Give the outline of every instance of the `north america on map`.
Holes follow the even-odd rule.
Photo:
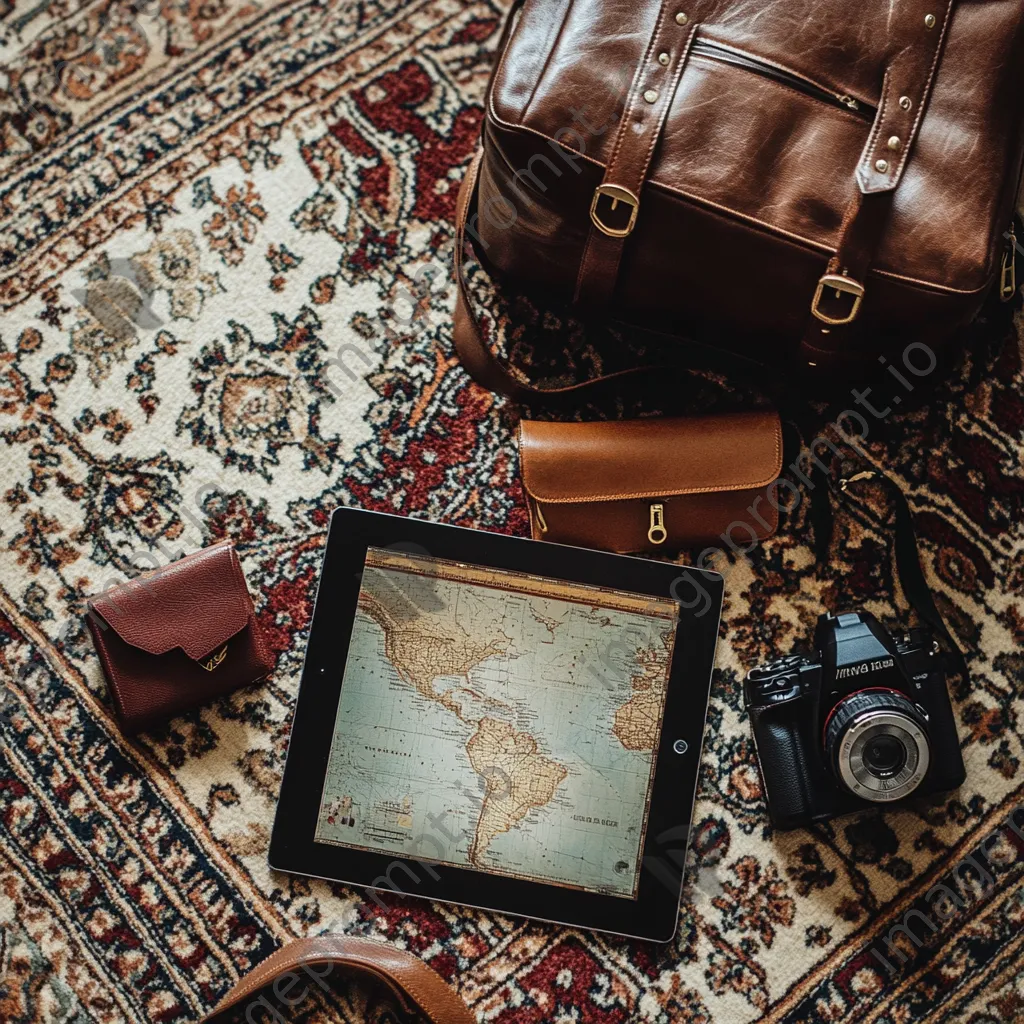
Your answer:
[[[316,840],[626,897],[635,896],[676,627],[675,606],[670,602],[371,548],[363,573],[315,836]]]

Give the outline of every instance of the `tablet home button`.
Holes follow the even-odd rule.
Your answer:
[[[677,739],[673,745],[674,752],[678,754],[685,754],[688,749],[688,745],[684,739]]]

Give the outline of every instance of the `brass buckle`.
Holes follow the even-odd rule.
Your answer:
[[[602,183],[594,190],[590,211],[590,216],[593,223],[601,232],[608,236],[619,238],[629,236],[636,222],[639,204],[639,199],[633,192],[623,186],[607,183]],[[611,227],[602,220],[598,212],[598,206],[602,196],[611,200],[611,211],[615,210],[620,202],[627,204],[630,208],[629,220],[625,227],[619,228]]]
[[[844,325],[850,323],[857,317],[865,292],[864,286],[851,278],[838,274],[826,274],[819,280],[810,311],[819,320],[830,325]],[[841,318],[832,318],[820,310],[819,304],[827,287],[833,289],[838,293],[848,294],[854,296],[852,307],[848,315]]]

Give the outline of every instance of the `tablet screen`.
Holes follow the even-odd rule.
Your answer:
[[[435,558],[426,554],[371,547],[367,550],[315,831],[315,841],[635,899],[679,611],[672,600]]]

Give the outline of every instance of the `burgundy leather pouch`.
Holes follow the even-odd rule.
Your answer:
[[[180,559],[162,569],[113,588],[90,602],[87,619],[122,730],[134,733],[262,677],[273,669],[273,660],[261,637],[252,603],[235,549],[230,542],[222,542]]]

